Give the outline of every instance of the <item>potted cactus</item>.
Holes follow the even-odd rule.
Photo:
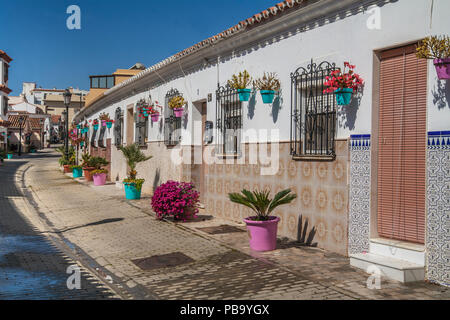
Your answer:
[[[145,181],[144,179],[137,179],[137,175],[136,166],[138,163],[146,161],[152,158],[152,156],[146,156],[140,149],[138,144],[134,144],[126,146],[120,146],[119,148],[123,154],[126,159],[127,164],[129,168],[128,176],[123,182],[125,189],[126,199],[131,200],[136,200],[140,199],[141,195],[142,186]]]
[[[253,90],[246,88],[252,83],[252,79],[246,69],[242,72],[240,72],[236,75],[233,75],[231,80],[228,81],[228,85],[232,88],[236,89],[239,95],[239,97],[240,101],[245,102],[249,101],[251,92]]]
[[[251,192],[245,189],[240,193],[229,193],[229,199],[233,202],[243,205],[253,210],[257,215],[244,219],[249,235],[250,249],[257,251],[270,251],[276,249],[277,231],[277,226],[280,218],[271,215],[274,209],[281,205],[288,204],[294,200],[297,196],[296,194],[291,194],[291,190],[287,189],[279,192],[275,195],[273,199],[270,198],[270,191],[255,191]]]
[[[183,116],[184,108],[184,107],[187,103],[182,96],[175,96],[169,100],[169,107],[174,110],[175,116],[178,117],[178,118]]]
[[[437,74],[440,80],[450,79],[450,36],[430,36],[421,41],[418,46],[416,54],[418,58],[429,59],[433,59]]]
[[[355,66],[350,64],[349,62],[344,62],[344,69],[343,73],[340,69],[335,70],[331,72],[330,76],[326,76],[326,80],[324,84],[326,87],[323,92],[326,93],[334,93],[336,97],[337,104],[342,106],[350,104],[352,98],[353,92],[363,85],[363,80],[358,74],[354,73]]]
[[[281,86],[279,79],[277,77],[276,73],[264,73],[263,77],[253,81],[253,86],[260,91],[262,97],[263,103],[268,104],[274,103],[273,102],[275,94],[275,93],[279,91]]]

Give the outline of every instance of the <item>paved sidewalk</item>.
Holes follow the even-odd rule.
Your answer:
[[[15,186],[15,177],[20,179],[22,172],[21,168],[29,159],[24,158],[6,161],[0,167],[0,299],[14,300],[19,299],[107,299],[118,297],[85,269],[81,267],[81,290],[71,290],[67,288],[66,282],[70,274],[65,273],[70,265],[77,265],[57,244],[42,234],[24,217],[24,213],[29,213],[28,202],[24,197],[22,189]]]
[[[423,282],[405,285],[392,281],[383,280],[381,290],[370,290],[365,287],[368,274],[350,267],[347,258],[287,241],[281,242],[278,250],[268,253],[256,253],[249,250],[246,232],[213,235],[203,232],[199,228],[231,223],[205,216],[197,222],[177,223],[156,220],[150,209],[150,198],[132,202],[124,200],[123,190],[119,190],[113,185],[99,187],[77,182],[61,173],[57,168],[56,159],[42,159],[36,158],[31,161],[25,176],[25,182],[34,200],[37,213],[29,217],[46,234],[52,234],[73,245],[75,251],[97,266],[97,271],[105,277],[110,276],[126,298],[151,299],[435,299],[450,299],[448,289]],[[144,270],[132,261],[178,252],[189,258],[191,262],[177,266]]]

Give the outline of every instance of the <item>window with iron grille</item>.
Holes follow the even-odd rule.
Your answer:
[[[142,117],[138,116],[138,113],[136,113],[136,126],[135,124],[136,130],[136,138],[135,142],[140,146],[146,146],[148,139],[148,117]],[[137,105],[138,107],[142,106],[144,102],[146,101],[143,100],[139,101]]]
[[[91,145],[92,147],[96,147],[95,141],[96,139],[98,128],[96,131],[93,127],[92,129],[93,130],[92,133],[91,137],[90,142],[91,140]]]
[[[216,92],[216,115],[217,143],[217,154],[240,154],[241,135],[242,123],[242,107],[237,90],[233,89],[227,85],[224,87],[220,87]]]
[[[102,148],[106,148],[104,144],[104,137],[106,130],[106,126],[103,126],[103,124],[101,124],[100,123],[101,127],[98,140],[98,146]]]
[[[169,108],[169,101],[174,97],[183,95],[176,89],[172,89],[167,92],[165,99],[164,118],[165,116],[164,129],[164,137],[165,145],[169,146],[173,146],[178,144],[181,140],[181,123],[182,119],[175,116],[173,109]]]
[[[114,132],[114,139],[116,147],[118,147],[122,145],[123,133],[123,114],[121,108],[117,108],[115,112]]]
[[[331,75],[332,71],[336,70],[335,65],[325,61],[317,64],[312,61],[306,68],[301,67],[291,74],[291,137],[290,141],[291,153],[294,157],[305,158],[312,156],[334,159],[335,155],[336,111],[336,104],[334,94],[324,93],[326,77]]]

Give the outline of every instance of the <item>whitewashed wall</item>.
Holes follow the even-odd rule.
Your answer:
[[[192,118],[198,118],[192,103],[207,98],[208,92],[213,94],[213,101],[208,103],[208,120],[215,121],[215,93],[218,75],[220,84],[224,85],[234,73],[247,69],[253,77],[262,76],[264,71],[278,73],[282,83],[280,108],[274,117],[276,107],[263,104],[257,92],[254,116],[247,103],[243,103],[243,129],[280,129],[280,141],[288,141],[290,136],[290,74],[300,67],[306,67],[312,59],[318,63],[324,60],[343,66],[343,61],[349,61],[357,66],[356,71],[365,79],[365,86],[360,105],[356,107],[339,108],[337,138],[347,138],[352,134],[371,133],[373,59],[374,51],[411,43],[431,34],[448,34],[450,30],[450,20],[446,18],[450,9],[450,1],[442,0],[435,0],[433,12],[431,16],[431,0],[401,0],[380,7],[381,30],[370,30],[367,26],[367,21],[374,13],[359,13],[328,22],[321,26],[311,26],[311,29],[266,45],[247,48],[245,52],[235,52],[233,58],[221,62],[218,71],[216,66],[212,66],[167,83],[149,91],[153,99],[164,104],[166,92],[173,88],[178,89],[189,102],[187,129],[193,128]],[[450,114],[448,110],[448,101],[444,100],[444,107],[438,107],[434,101],[432,93],[437,82],[434,67],[430,61],[429,76],[429,105],[428,130],[448,129]],[[125,109],[128,104],[135,103],[142,97],[148,97],[148,92],[133,96],[102,110],[108,112],[113,118],[115,109],[119,106]],[[163,141],[163,134],[156,125],[149,125],[149,141]],[[185,135],[181,144],[191,144],[190,136]],[[440,83],[446,87],[448,99],[448,83]],[[100,111],[89,118],[97,118]],[[124,120],[125,134],[127,121]]]

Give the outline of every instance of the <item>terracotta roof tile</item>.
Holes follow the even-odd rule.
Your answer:
[[[43,126],[39,118],[32,118],[27,115],[8,115],[8,120],[10,123],[9,128],[14,129],[19,129],[20,127],[19,121],[19,117],[23,117],[24,119],[23,123],[22,124],[22,128],[26,128],[26,124],[27,120],[30,124],[30,125],[33,130],[40,130]]]
[[[0,57],[4,59],[7,63],[10,63],[13,59],[7,55],[5,51],[1,50],[0,51]]]
[[[2,84],[0,84],[0,91],[2,91],[6,93],[7,94],[9,94],[12,90],[10,89],[6,86]]]

